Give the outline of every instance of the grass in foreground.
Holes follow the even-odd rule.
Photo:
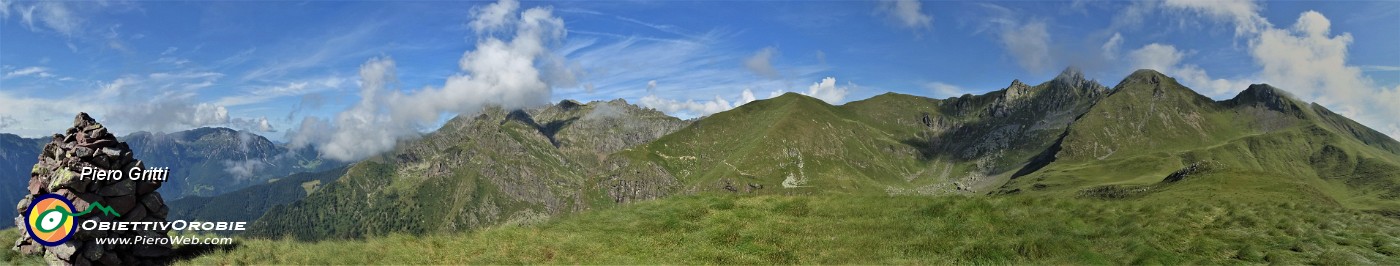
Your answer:
[[[1211,264],[1237,263],[1400,264],[1400,220],[1360,211],[1301,204],[1236,203],[1112,201],[1018,197],[852,197],[764,196],[748,197],[700,196],[673,198],[578,214],[537,225],[500,227],[469,233],[424,236],[394,235],[363,240],[304,242],[285,240],[244,239],[236,249],[214,252],[182,263],[197,264],[416,264],[543,263],[624,264],[647,263],[716,264],[966,263],[1111,264]]]

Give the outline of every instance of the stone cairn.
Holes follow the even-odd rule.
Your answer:
[[[82,230],[80,224],[86,220],[139,222],[165,222],[169,210],[157,190],[162,184],[158,181],[132,181],[126,173],[133,167],[146,168],[142,162],[135,159],[127,144],[119,141],[102,126],[85,113],[80,113],[65,134],[56,134],[44,148],[37,163],[33,168],[27,194],[16,206],[19,216],[14,219],[22,234],[12,249],[28,255],[42,253],[49,264],[80,265],[102,264],[111,265],[131,265],[160,264],[173,253],[170,245],[97,245],[96,238],[133,238],[138,235],[147,238],[162,238],[167,236],[168,230],[132,230],[128,231]],[[61,195],[73,203],[75,213],[87,210],[92,203],[100,203],[114,209],[121,215],[116,218],[97,210],[75,218],[74,235],[65,243],[52,247],[43,246],[31,239],[25,227],[24,215],[34,198],[49,193]],[[124,175],[121,181],[78,180],[82,167],[122,171]]]

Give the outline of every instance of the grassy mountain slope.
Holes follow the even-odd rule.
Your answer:
[[[686,128],[640,147],[624,151],[619,154],[633,160],[633,165],[658,166],[678,181],[672,191],[739,191],[761,193],[777,193],[813,191],[883,192],[885,185],[902,182],[901,177],[917,172],[917,162],[914,150],[898,140],[862,123],[851,113],[813,98],[792,93],[770,99],[757,101],[726,112],[715,114],[698,121]],[[613,195],[624,201],[626,195]],[[624,173],[636,170],[624,169]]]
[[[399,234],[348,241],[245,240],[239,248],[214,252],[189,263],[363,264],[370,263],[483,264],[516,263],[629,264],[648,263],[721,264],[916,264],[928,263],[1013,264],[1227,264],[1246,263],[1307,264],[1400,264],[1400,207],[1395,199],[1400,195],[1400,143],[1315,104],[1304,103],[1269,85],[1253,85],[1231,100],[1213,101],[1152,70],[1137,71],[1109,91],[1071,73],[1035,87],[1015,82],[1007,90],[940,100],[889,94],[836,107],[796,94],[759,101],[696,121],[682,130],[602,159],[600,174],[586,190],[605,191],[612,202],[655,200],[577,213],[543,223],[506,223],[480,231],[431,234]],[[1010,179],[990,196],[913,196],[929,184],[995,183],[998,178]]]
[[[679,193],[720,192],[773,194],[834,193],[861,194],[929,194],[970,193],[999,185],[1020,166],[1056,141],[1066,125],[1104,95],[1106,88],[1083,77],[1077,70],[1069,69],[1053,80],[1033,87],[1016,81],[1008,88],[977,96],[967,95],[942,100],[890,93],[836,107],[813,98],[793,93],[751,103],[701,119],[685,129],[638,148],[620,152],[626,160],[601,184],[618,203]]]
[[[577,214],[539,225],[505,226],[474,232],[419,236],[399,234],[363,240],[308,242],[285,240],[244,240],[236,249],[215,252],[183,263],[198,264],[775,264],[1256,264],[1400,264],[1400,221],[1372,213],[1293,202],[1268,203],[1217,201],[1206,198],[1188,198],[1172,201],[1107,201],[1068,198],[1011,196],[990,197],[862,196],[841,197],[764,195],[747,197],[715,196],[675,197]]]
[[[1150,195],[1167,191],[1180,191],[1166,195],[1231,197],[1243,200],[1275,201],[1279,198],[1303,198],[1333,202],[1348,207],[1393,209],[1399,207],[1393,200],[1400,195],[1400,157],[1392,149],[1398,145],[1395,141],[1324,109],[1295,100],[1285,92],[1267,85],[1254,85],[1233,99],[1218,102],[1197,94],[1168,77],[1154,71],[1141,70],[1128,77],[1068,129],[1063,140],[1055,146],[1050,163],[1030,174],[1018,178],[1001,189],[1005,193],[1033,191],[1054,194],[1115,198],[1147,196],[1166,199],[1172,196]]]
[[[488,108],[477,114],[459,116],[449,121],[440,129],[419,139],[401,144],[397,150],[352,165],[342,177],[297,203],[274,208],[252,225],[249,234],[264,236],[294,236],[302,239],[351,238],[399,232],[421,233],[458,231],[506,223],[532,223],[558,214],[587,209],[598,204],[610,204],[596,193],[584,189],[597,164],[607,161],[606,155],[619,149],[649,141],[683,126],[685,122],[653,110],[645,110],[620,101],[594,102],[585,105],[570,101],[538,109],[517,111]]]
[[[319,172],[299,173],[276,179],[264,184],[254,185],[240,190],[211,197],[191,196],[169,202],[171,220],[206,221],[253,221],[257,219],[274,206],[285,205],[302,199],[320,189],[325,184],[329,184],[346,173],[346,167]]]

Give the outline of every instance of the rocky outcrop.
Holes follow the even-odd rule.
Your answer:
[[[15,207],[21,215],[14,220],[21,226],[21,234],[13,249],[25,254],[43,254],[48,264],[81,265],[101,264],[114,265],[140,265],[158,263],[171,254],[170,244],[134,245],[99,245],[94,241],[98,238],[165,238],[169,230],[82,230],[80,224],[85,221],[165,222],[169,210],[160,194],[156,191],[161,185],[161,181],[133,181],[128,177],[118,181],[79,180],[83,167],[126,172],[132,168],[145,168],[144,163],[135,159],[128,145],[119,141],[102,126],[84,112],[75,117],[74,125],[63,134],[57,134],[45,145],[37,163],[33,168],[25,196]],[[73,220],[75,232],[70,239],[56,246],[44,246],[32,239],[25,227],[27,222],[24,214],[28,211],[33,200],[45,194],[56,194],[70,201],[76,214],[81,214]],[[115,214],[107,212],[102,206],[108,206]],[[90,208],[94,211],[82,214]]]

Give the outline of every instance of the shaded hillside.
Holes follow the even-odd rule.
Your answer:
[[[256,220],[273,207],[292,203],[302,199],[345,174],[346,167],[319,172],[299,173],[272,180],[266,183],[251,186],[232,192],[210,197],[191,196],[169,202],[170,210],[169,217],[173,220],[202,221],[237,221],[250,222]]]

